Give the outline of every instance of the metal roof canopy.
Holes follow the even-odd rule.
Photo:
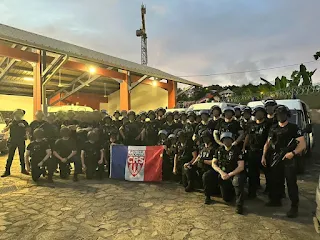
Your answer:
[[[154,77],[154,78],[170,80],[180,83],[195,86],[202,86],[201,84],[195,83],[173,75],[164,72],[154,68],[142,65],[136,63],[111,56],[78,46],[68,43],[50,38],[40,35],[15,28],[2,24],[0,24],[0,39],[6,41],[18,44],[59,54],[65,55],[69,57],[91,62],[105,65],[128,71],[132,74],[136,73],[137,76],[142,75],[146,75],[149,77]]]

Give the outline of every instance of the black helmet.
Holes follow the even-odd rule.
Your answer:
[[[266,114],[267,114],[266,110],[264,106],[257,106],[253,109],[252,114],[253,115],[254,115],[259,111],[261,111],[265,113]]]
[[[176,109],[174,112],[173,110],[173,115],[180,115],[178,111]]]
[[[153,110],[149,110],[147,115],[148,115],[149,118],[151,115],[155,116],[156,115],[154,111]]]
[[[169,116],[173,117],[173,113],[171,112],[166,112],[165,115],[166,118]]]
[[[288,117],[292,116],[291,115],[290,109],[286,106],[284,105],[278,105],[275,111],[275,114],[283,113],[287,114]]]
[[[201,132],[201,138],[206,138],[204,137],[212,138],[213,137],[211,133],[209,132],[211,131],[205,130]]]
[[[160,111],[162,111],[165,115],[166,111],[164,108],[161,107],[157,109],[156,112],[157,113]]]
[[[220,113],[221,115],[222,111],[221,108],[217,105],[215,105],[211,107],[210,111],[211,113],[215,110],[218,110]]]
[[[147,113],[145,111],[141,111],[139,114],[140,116],[145,115],[146,117]]]
[[[208,115],[209,117],[209,114],[210,116],[209,111],[205,110],[201,110],[199,114],[200,116],[203,115]]]
[[[188,118],[192,116],[193,117],[194,117],[195,119],[196,115],[193,111],[189,111],[187,112]]]
[[[176,135],[175,134],[171,134],[168,136],[168,140],[176,139]]]
[[[179,128],[173,131],[175,132],[172,132],[176,135],[178,135],[179,132],[183,131],[183,130]]]
[[[106,122],[106,120],[109,120],[107,119],[112,120],[111,116],[107,115],[103,118],[103,121]]]
[[[121,115],[120,111],[118,110],[117,110],[113,113],[113,117],[114,116],[117,114]]]
[[[234,111],[238,111],[236,110],[241,111],[241,107],[239,106],[235,106],[234,109]]]
[[[135,111],[131,110],[129,111],[128,111],[127,115],[130,116],[131,115],[136,116],[136,115]]]
[[[185,111],[181,111],[180,114],[181,116],[185,115],[183,116],[188,116],[188,115]]]
[[[246,112],[251,114],[252,113],[252,109],[250,107],[246,106],[242,109],[242,113]]]
[[[187,136],[186,133],[187,132],[181,131],[180,130],[177,134],[178,139],[179,138],[182,137],[186,137]]]
[[[235,112],[235,109],[231,107],[226,107],[223,109],[223,113],[224,115],[226,111],[231,111],[233,114],[234,116]]]
[[[167,137],[168,133],[166,130],[161,130],[158,132],[158,136],[162,134],[166,135]]]
[[[121,113],[122,116],[128,112],[126,110],[122,110]]]
[[[264,105],[265,107],[270,106],[277,106],[277,104],[275,100],[271,99],[267,99],[264,103]]]

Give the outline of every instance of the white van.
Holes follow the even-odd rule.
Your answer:
[[[224,109],[226,107],[230,107],[241,106],[238,104],[233,103],[217,102],[212,102],[208,103],[204,103],[194,104],[189,107],[187,111],[192,111],[196,113],[196,114],[200,114],[198,113],[203,110],[209,112],[212,106],[218,106],[222,109]]]
[[[299,99],[287,99],[285,100],[276,100],[277,104],[279,105],[283,105],[287,106],[290,110],[291,112],[291,116],[289,120],[289,121],[298,125],[300,129],[305,129],[311,126],[312,122],[311,123],[310,110],[306,103]],[[307,147],[305,154],[309,157],[311,155],[311,151],[314,145],[314,139],[313,130],[310,134],[306,133],[305,135]],[[253,108],[260,105],[260,106],[265,104],[261,101],[256,101],[252,102],[249,102],[248,105],[249,107]],[[303,166],[299,166],[300,169],[299,170],[303,171],[304,166],[303,162]]]

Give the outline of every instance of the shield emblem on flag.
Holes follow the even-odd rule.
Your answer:
[[[143,166],[145,161],[144,162],[144,157],[140,156],[129,156],[127,162],[128,168],[130,172],[133,177],[137,176],[141,170]]]

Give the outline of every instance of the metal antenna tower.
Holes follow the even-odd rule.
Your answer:
[[[142,28],[136,30],[136,36],[141,38],[141,64],[143,65],[147,65],[148,63],[147,45],[147,37],[145,21],[146,10],[146,6],[143,4],[142,3],[141,8]]]

